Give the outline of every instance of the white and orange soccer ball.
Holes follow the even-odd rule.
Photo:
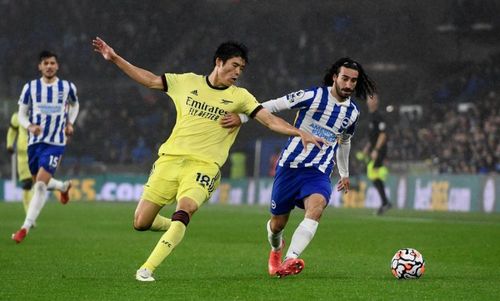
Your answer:
[[[401,279],[417,279],[423,275],[425,271],[425,262],[421,253],[416,250],[412,248],[405,248],[397,251],[393,257],[391,261],[391,269],[392,273],[396,278]]]

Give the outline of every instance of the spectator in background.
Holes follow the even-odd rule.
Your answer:
[[[132,150],[132,163],[142,163],[149,159],[151,157],[152,153],[150,149],[146,146],[145,141],[143,137],[139,137],[135,146]]]

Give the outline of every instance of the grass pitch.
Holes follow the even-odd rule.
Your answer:
[[[272,278],[267,275],[267,258],[269,250],[265,227],[269,212],[264,207],[205,205],[193,218],[183,241],[155,272],[156,283],[138,283],[134,277],[136,269],[143,263],[162,234],[157,232],[137,232],[132,229],[132,218],[136,203],[69,203],[65,207],[51,200],[44,208],[39,218],[37,228],[33,229],[23,243],[17,245],[10,239],[11,233],[18,229],[24,217],[22,205],[0,202],[0,300],[288,300],[498,300],[500,293],[500,215],[424,212],[392,210],[382,217],[374,216],[370,210],[327,208],[314,239],[303,255],[306,266],[301,274],[282,279]],[[389,267],[391,258],[398,248],[413,247],[422,253],[426,262],[426,273],[419,280],[398,280],[393,277]],[[289,242],[294,228],[302,218],[302,210],[294,210],[284,237]],[[163,214],[170,216],[173,208],[164,208]]]

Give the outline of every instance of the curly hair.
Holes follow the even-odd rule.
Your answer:
[[[357,70],[359,74],[357,82],[355,89],[355,95],[362,99],[366,99],[367,96],[371,96],[376,93],[377,89],[376,84],[365,72],[361,64],[358,62],[348,57],[345,57],[338,60],[328,69],[323,81],[326,86],[333,86],[333,75],[338,75],[341,67]]]

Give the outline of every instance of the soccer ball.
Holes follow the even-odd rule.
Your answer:
[[[416,250],[412,248],[405,248],[397,251],[393,257],[391,261],[391,269],[392,273],[396,278],[401,279],[416,279],[420,277],[424,274],[425,268],[425,262],[421,253]]]

